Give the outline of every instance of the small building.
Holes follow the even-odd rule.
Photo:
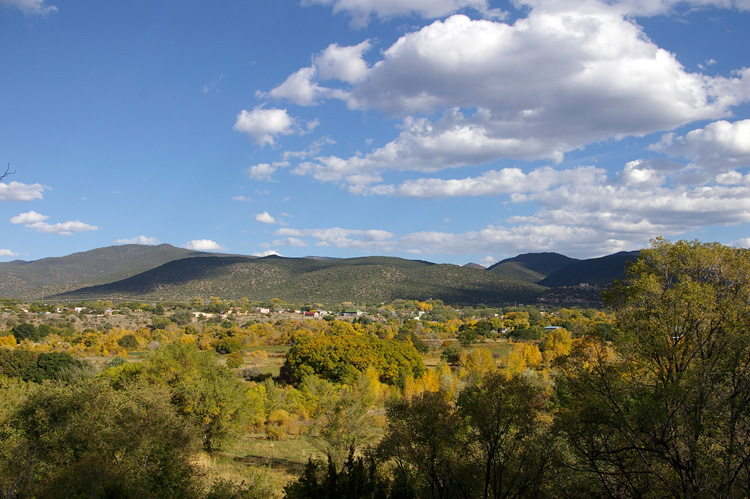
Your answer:
[[[341,316],[346,317],[360,317],[363,313],[363,312],[357,309],[345,309],[342,313],[341,311]]]

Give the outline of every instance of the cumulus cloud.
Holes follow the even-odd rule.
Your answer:
[[[143,235],[132,238],[119,239],[115,241],[115,244],[129,244],[148,245],[152,246],[157,245],[161,242],[157,238],[153,237],[149,237]]]
[[[278,223],[276,219],[266,211],[265,212],[258,214],[255,215],[255,220],[262,223],[269,224],[274,224]]]
[[[18,256],[18,253],[8,249],[0,249],[0,257],[7,257]]]
[[[594,1],[575,4],[545,0],[533,4],[528,16],[509,23],[472,19],[458,14],[405,35],[384,51],[378,62],[356,72],[357,80],[341,82],[350,109],[378,109],[395,115],[406,114],[397,138],[369,153],[348,157],[324,156],[297,167],[293,173],[313,175],[317,180],[351,183],[351,179],[369,178],[375,182],[387,169],[429,171],[511,158],[522,160],[548,159],[559,163],[567,152],[598,142],[668,130],[699,120],[722,118],[731,114],[731,107],[750,100],[750,70],[739,71],[731,78],[688,72],[672,54],[653,43],[633,20],[624,16],[623,10]],[[306,92],[284,92],[283,96],[299,104],[313,104],[323,98],[318,56],[305,72]],[[441,113],[439,118],[414,116],[420,114]]]
[[[45,0],[0,0],[0,5],[11,7],[15,7],[21,10],[25,15],[47,15],[58,10],[56,6],[48,5],[45,4]]]
[[[709,124],[703,128],[693,130],[682,136],[677,136],[670,134],[665,135],[659,144],[655,145],[651,148],[673,155],[689,158],[695,166],[718,172],[730,170],[739,167],[750,167],[750,119],[733,122],[721,120]]]
[[[38,183],[32,184],[25,184],[13,181],[15,182],[4,183],[0,182],[0,201],[29,201],[43,198],[42,192],[49,189],[49,187]]]
[[[251,111],[243,110],[238,114],[233,128],[237,131],[245,133],[257,144],[261,146],[268,145],[273,145],[277,136],[281,135],[302,134],[307,133],[316,127],[319,122],[313,121],[300,125],[297,120],[288,114],[286,109],[271,108],[266,109],[262,106],[258,106]]]
[[[49,217],[33,211],[23,213],[11,218],[10,222],[14,224],[20,224],[41,233],[57,234],[62,235],[71,235],[76,232],[95,231],[99,229],[99,227],[84,223],[78,220],[52,224],[45,222]]]
[[[383,19],[406,15],[414,15],[426,18],[437,18],[465,8],[474,9],[487,16],[499,17],[505,15],[498,9],[490,9],[488,0],[302,0],[302,5],[332,5],[334,13],[345,12],[352,16],[352,25],[356,27],[365,27],[373,17]]]
[[[227,250],[228,248],[212,240],[206,239],[200,239],[198,240],[193,240],[186,243],[182,246],[184,248],[197,251],[206,251],[210,252],[223,251]]]
[[[328,80],[335,79],[347,83],[355,83],[364,79],[367,75],[368,67],[362,56],[372,46],[368,40],[356,45],[342,47],[335,43],[330,45],[321,53],[314,56],[312,66],[302,68],[291,75],[282,83],[270,91],[268,95],[275,99],[284,99],[305,106],[315,105],[325,99],[337,99],[346,100],[350,97],[348,89],[326,87],[319,84],[317,80]],[[260,96],[266,95],[260,92]]]
[[[277,162],[272,164],[264,163],[254,165],[245,170],[245,174],[252,179],[264,181],[271,181],[273,173],[280,167],[288,166],[288,162]]]

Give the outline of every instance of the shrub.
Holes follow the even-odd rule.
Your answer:
[[[126,349],[133,349],[138,347],[139,343],[135,335],[131,334],[126,334],[116,341],[121,346]]]
[[[241,352],[233,352],[228,355],[226,365],[231,368],[238,368],[244,363],[244,358]]]

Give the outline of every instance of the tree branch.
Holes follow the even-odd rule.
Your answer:
[[[0,181],[2,181],[6,176],[11,175],[17,173],[14,171],[11,172],[10,170],[9,163],[5,171],[1,176],[0,174]]]

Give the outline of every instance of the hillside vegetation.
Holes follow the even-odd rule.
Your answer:
[[[127,245],[106,247],[61,257],[47,258],[30,262],[18,260],[0,264],[0,297],[22,297],[40,293],[40,288],[44,288],[47,295],[68,291],[85,285],[100,284],[117,281],[181,258],[202,256],[210,254],[175,247],[167,244],[155,246],[137,245]]]
[[[139,296],[145,299],[188,299],[194,296],[221,296],[225,298],[247,297],[254,301],[273,297],[292,302],[311,302],[332,303],[350,301],[373,303],[388,302],[398,299],[439,299],[449,303],[463,304],[482,303],[504,303],[516,301],[530,301],[544,291],[543,287],[480,270],[452,265],[439,264],[388,257],[371,257],[347,259],[282,258],[270,257],[253,259],[242,257],[204,257],[181,259],[118,282],[81,289],[63,296],[68,298],[121,297]]]

